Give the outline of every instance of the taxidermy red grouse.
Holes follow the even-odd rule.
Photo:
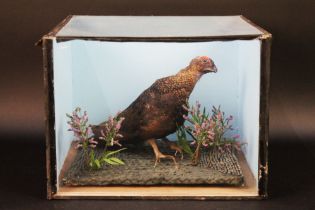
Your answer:
[[[208,56],[199,56],[194,58],[187,67],[179,71],[177,74],[156,80],[150,87],[145,90],[123,111],[117,117],[124,117],[125,119],[122,124],[119,132],[124,136],[120,141],[122,143],[135,143],[147,141],[152,147],[156,157],[155,166],[159,162],[161,158],[167,158],[172,159],[177,167],[177,164],[174,156],[170,155],[165,155],[160,152],[156,143],[156,139],[162,139],[167,142],[171,149],[175,150],[177,152],[181,152],[181,149],[176,146],[166,139],[166,136],[175,132],[178,126],[182,126],[184,122],[183,115],[187,115],[187,111],[183,107],[187,102],[198,80],[205,74],[211,72],[217,72],[217,69],[213,61]],[[105,123],[99,125],[94,127],[93,132],[97,137]]]

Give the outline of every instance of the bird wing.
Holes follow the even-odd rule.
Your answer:
[[[174,83],[174,76],[170,76],[163,78],[159,79],[148,88],[139,95],[120,115],[126,119],[122,125],[121,131],[125,134],[127,138],[141,138],[145,139],[150,137],[151,133],[153,133],[157,136],[161,135],[162,136],[169,132],[174,131],[174,125],[176,130],[176,125],[173,121],[179,118],[175,115],[181,115],[182,111],[180,106],[185,103],[186,97],[181,97],[185,94],[185,90],[179,85]]]

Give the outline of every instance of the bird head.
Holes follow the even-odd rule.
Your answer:
[[[217,68],[213,61],[207,56],[198,56],[191,61],[190,66],[194,69],[198,71],[203,74],[209,73],[211,72],[215,73],[217,72]]]

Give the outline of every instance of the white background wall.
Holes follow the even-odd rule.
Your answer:
[[[54,41],[53,49],[54,69],[54,87],[55,109],[55,125],[57,161],[57,174],[59,175],[62,166],[65,159],[72,140],[73,140],[73,134],[67,131],[68,127],[67,120],[64,113],[71,113],[73,108],[72,102],[73,96],[72,98],[73,91],[72,76],[73,72],[72,65],[72,51],[70,43],[58,43],[58,44]],[[59,177],[57,175],[57,182]]]
[[[230,113],[237,114],[237,106],[230,106],[237,100],[238,70],[238,44],[234,42],[190,43],[138,43],[98,42],[74,41],[72,44],[72,60],[80,62],[73,62],[73,75],[74,105],[80,106],[88,110],[91,115],[91,122],[96,124],[106,119],[109,114],[114,114],[119,110],[123,110],[140,94],[153,83],[156,79],[174,74],[188,65],[192,58],[201,55],[206,55],[211,57],[215,61],[220,73],[204,75],[196,87],[191,98],[191,102],[199,99],[201,103],[207,106],[221,104],[224,110]]]
[[[246,147],[244,147],[244,153],[248,163],[255,176],[256,180],[258,180],[258,164],[259,142],[259,118],[260,86],[260,41],[257,40],[249,42],[241,42],[239,48],[239,88],[238,90],[240,98],[239,103],[239,131],[243,141],[247,143]]]
[[[258,152],[258,138],[257,134],[259,126],[257,116],[259,109],[259,63],[260,41],[237,41],[190,43],[172,43],[107,42],[75,40],[56,44],[54,52],[55,58],[55,84],[56,118],[58,175],[66,153],[73,138],[66,130],[67,129],[65,113],[79,106],[88,112],[90,116],[90,123],[97,124],[107,119],[108,115],[114,115],[117,111],[125,109],[140,93],[151,85],[156,79],[174,74],[189,64],[190,60],[196,56],[205,55],[211,57],[217,66],[218,73],[204,75],[198,83],[191,96],[190,102],[194,104],[197,99],[210,110],[212,105],[221,105],[222,110],[229,114],[235,116],[234,126],[242,135],[242,139],[247,142],[246,156],[256,177]]]

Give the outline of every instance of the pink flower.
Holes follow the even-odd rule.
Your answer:
[[[201,105],[198,100],[197,102],[196,100],[196,106],[198,110],[200,109]]]
[[[78,138],[82,137],[81,136],[80,133],[76,132],[74,132],[74,136]]]
[[[90,140],[89,138],[89,143],[92,144],[98,144],[98,142],[93,139],[95,138],[91,138]]]
[[[115,144],[121,146],[117,139],[123,137],[120,133],[119,135],[119,131],[123,122],[125,118],[123,117],[118,118],[118,114],[116,114],[115,117],[109,116],[107,121],[105,122],[103,131],[102,129],[101,132],[101,137],[99,137],[99,139],[104,140],[107,146],[112,146]]]
[[[81,148],[82,146],[82,144],[78,143],[75,147],[75,149]]]
[[[125,118],[121,117],[117,123],[115,127],[116,130],[118,131],[121,127],[121,125]]]
[[[74,122],[79,125],[81,123],[79,118],[74,118]]]
[[[208,133],[208,136],[207,137],[212,140],[214,139],[214,133]]]
[[[217,115],[217,119],[220,120],[222,119],[222,113],[220,111]]]
[[[112,144],[120,146],[121,148],[122,145],[118,142],[120,141],[116,140],[112,142],[114,143]]]
[[[185,130],[190,132],[190,134],[196,139],[190,145],[201,144],[205,147],[219,145],[215,147],[217,147],[221,153],[230,149],[235,146],[239,148],[236,143],[227,140],[232,137],[226,136],[228,131],[233,129],[230,121],[234,120],[233,119],[233,115],[229,115],[229,117],[225,117],[225,113],[220,110],[220,106],[217,108],[213,106],[212,113],[206,113],[200,112],[201,104],[197,101],[195,106],[189,108],[185,106],[184,108],[188,111],[189,115],[183,115],[183,118],[189,122],[191,126],[184,125]],[[240,138],[240,135],[234,135],[233,140]]]
[[[121,123],[126,119],[124,117],[120,117],[119,121],[117,122]]]
[[[192,107],[191,112],[190,110],[191,115],[195,115],[196,111],[195,107]]]
[[[206,125],[206,123],[202,123],[201,125],[201,129],[205,129]]]
[[[117,123],[115,127],[116,130],[119,130],[121,128],[121,124],[119,123]]]
[[[114,121],[113,117],[109,116],[109,120],[108,120],[111,125],[115,124],[114,123]]]
[[[86,111],[85,111],[83,116],[82,119],[84,123],[87,123],[88,121],[88,116]]]
[[[208,147],[210,145],[204,142],[201,144],[205,147]]]
[[[91,136],[93,133],[92,128],[89,126],[86,130],[86,132],[87,136]]]

